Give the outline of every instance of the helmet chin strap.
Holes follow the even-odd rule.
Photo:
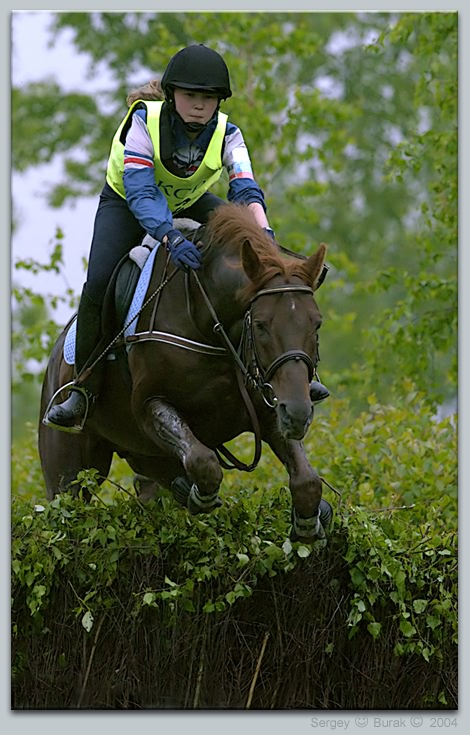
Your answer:
[[[203,123],[194,122],[186,123],[176,110],[175,111],[181,120],[186,131],[192,133],[200,133],[206,127],[208,123],[203,124]]]
[[[165,97],[166,101],[169,106],[170,110],[178,117],[182,124],[185,130],[189,133],[199,133],[206,128],[209,123],[213,118],[219,111],[220,103],[220,99],[218,99],[218,104],[213,116],[205,123],[192,122],[188,123],[184,121],[184,120],[180,114],[176,109],[174,97],[174,89],[170,87]]]
[[[175,107],[174,103],[170,106],[172,111],[179,119],[187,132],[192,133],[199,133],[206,128],[209,123],[218,112],[219,110],[219,104],[217,107],[212,117],[206,123],[192,122],[187,123],[178,112]]]

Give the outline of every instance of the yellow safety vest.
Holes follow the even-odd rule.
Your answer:
[[[143,102],[147,109],[147,125],[154,147],[155,183],[167,200],[170,209],[174,214],[188,207],[196,201],[219,179],[223,169],[222,158],[222,149],[228,116],[219,111],[217,125],[201,163],[197,170],[188,177],[179,177],[166,170],[160,158],[160,115],[163,103],[159,101],[147,101],[137,100],[130,108],[126,116],[116,132],[112,142],[106,177],[107,182],[116,193],[125,199],[125,193],[123,181],[124,165],[124,145],[121,141],[121,133],[138,103]]]

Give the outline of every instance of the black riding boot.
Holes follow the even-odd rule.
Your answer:
[[[80,431],[87,412],[88,405],[95,401],[101,388],[104,366],[104,361],[100,360],[94,367],[89,376],[76,388],[71,388],[70,395],[63,403],[52,406],[44,418],[44,424],[66,431]],[[83,289],[78,309],[77,320],[75,360],[75,374],[79,375],[84,366],[88,363],[100,342],[101,336],[101,305],[97,304],[88,296],[85,285]]]
[[[319,381],[313,380],[310,384],[310,397],[311,401],[315,404],[319,403],[328,398],[330,394],[327,388],[321,383]]]

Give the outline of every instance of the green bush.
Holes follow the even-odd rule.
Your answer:
[[[455,650],[457,639],[457,469],[456,428],[451,418],[438,422],[427,412],[420,396],[411,391],[405,407],[380,406],[370,397],[370,410],[348,424],[348,405],[332,400],[326,412],[316,418],[305,446],[324,479],[341,493],[340,499],[325,485],[325,494],[336,510],[326,549],[289,542],[290,500],[283,469],[266,450],[258,471],[252,474],[226,473],[221,493],[225,505],[213,515],[191,517],[165,493],[147,504],[141,503],[125,485],[131,481],[124,462],[114,463],[112,482],[99,489],[94,470],[81,473],[77,482],[94,493],[90,505],[63,494],[50,503],[38,504],[44,495],[37,485],[38,469],[31,451],[14,458],[14,492],[12,510],[12,589],[16,671],[20,671],[26,655],[24,639],[51,628],[51,614],[65,588],[67,613],[92,635],[95,621],[116,605],[116,586],[127,580],[125,621],[147,620],[152,611],[169,625],[177,625],[182,615],[200,620],[202,616],[224,616],[248,601],[270,580],[306,575],[331,566],[333,577],[325,583],[341,600],[341,613],[335,632],[352,640],[367,637],[379,646],[386,646],[397,657],[415,657],[440,666]],[[444,685],[431,698],[434,706],[446,706],[453,697]],[[240,456],[250,456],[251,437],[244,437],[235,445]],[[150,577],[135,572],[153,564]],[[326,645],[326,653],[333,653],[334,635]]]

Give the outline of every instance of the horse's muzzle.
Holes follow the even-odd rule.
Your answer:
[[[279,401],[277,408],[277,412],[279,429],[282,435],[286,438],[301,441],[305,436],[313,418],[313,406],[310,402],[298,401]]]

